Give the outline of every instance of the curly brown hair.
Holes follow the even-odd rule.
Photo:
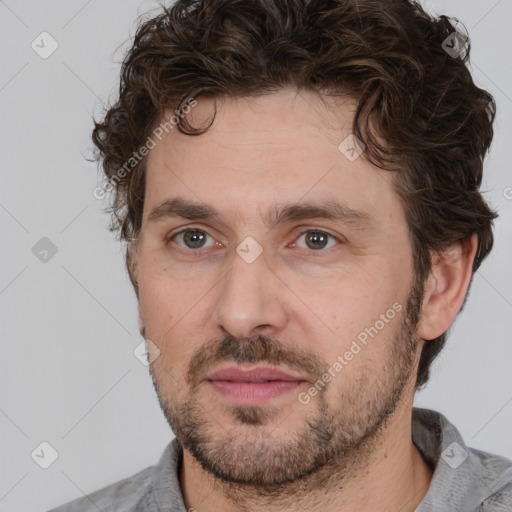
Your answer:
[[[492,95],[474,84],[469,68],[470,40],[458,19],[428,14],[415,0],[177,0],[171,7],[162,6],[157,16],[140,20],[134,40],[122,64],[119,97],[96,124],[92,135],[96,158],[115,191],[108,212],[112,214],[111,229],[127,242],[126,261],[130,278],[138,298],[138,287],[130,250],[141,229],[144,198],[146,158],[132,159],[171,108],[178,112],[187,99],[205,95],[215,98],[258,96],[286,87],[316,92],[320,95],[347,95],[358,101],[352,131],[366,145],[365,157],[379,168],[395,172],[395,186],[406,212],[414,258],[415,277],[423,283],[432,268],[432,257],[456,242],[477,233],[478,247],[472,270],[476,271],[493,246],[492,224],[497,214],[489,208],[480,192],[484,158],[491,145],[496,106]],[[417,390],[428,382],[430,365],[445,343],[447,332],[424,345],[415,386]],[[176,125],[182,134],[199,135],[207,130],[215,118],[216,108],[209,126],[192,128],[184,115]],[[447,51],[462,46],[458,53]],[[126,162],[135,162],[127,170]]]

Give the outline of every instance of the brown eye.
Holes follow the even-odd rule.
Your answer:
[[[330,234],[319,230],[309,230],[304,232],[299,236],[298,240],[303,237],[305,241],[307,248],[316,251],[320,251],[326,248],[329,242],[329,238],[336,242],[337,238]]]
[[[210,235],[209,235],[204,231],[197,229],[185,229],[169,237],[168,241],[175,240],[175,239],[182,240],[182,243],[177,243],[178,246],[183,247],[189,249],[201,249],[209,246],[204,243]]]
[[[189,230],[183,233],[183,240],[188,247],[193,248],[199,248],[203,246],[206,237],[205,233],[198,230]]]

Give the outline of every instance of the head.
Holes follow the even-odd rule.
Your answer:
[[[240,0],[178,1],[157,16],[142,22],[123,64],[119,99],[95,125],[93,137],[105,175],[114,186],[112,227],[126,243],[127,268],[140,305],[142,333],[161,351],[150,367],[160,403],[178,438],[210,472],[228,481],[269,485],[295,480],[319,470],[334,458],[357,461],[356,455],[369,451],[403,400],[428,382],[430,365],[445,343],[448,329],[465,302],[472,277],[493,246],[492,221],[496,216],[480,194],[484,158],[492,141],[495,104],[490,94],[475,85],[468,70],[469,40],[460,56],[447,54],[442,44],[456,31],[453,19],[428,16],[415,1],[397,0],[244,2]],[[283,367],[300,382],[291,390],[257,403],[227,396],[209,382],[212,372],[229,363]],[[241,457],[249,452],[251,463]]]

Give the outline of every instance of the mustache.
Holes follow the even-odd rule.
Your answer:
[[[262,335],[255,338],[239,338],[228,335],[219,341],[213,340],[204,345],[195,352],[189,364],[186,379],[192,390],[197,387],[208,373],[212,367],[220,363],[230,361],[239,364],[264,362],[277,367],[284,365],[292,369],[297,370],[303,375],[309,377],[313,382],[320,378],[329,369],[312,350],[289,348],[284,346],[279,342],[269,337]]]

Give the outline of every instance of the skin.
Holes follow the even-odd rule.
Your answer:
[[[455,245],[434,260],[433,270],[425,283],[421,316],[410,332],[406,328],[406,306],[413,282],[413,258],[403,206],[394,190],[392,173],[374,167],[362,156],[350,162],[337,147],[349,135],[355,105],[346,98],[330,99],[328,105],[312,92],[284,90],[254,98],[224,99],[218,106],[215,124],[200,137],[189,137],[173,130],[149,152],[142,229],[135,248],[141,324],[145,335],[160,351],[150,369],[163,412],[180,441],[188,435],[183,419],[194,419],[208,442],[202,447],[228,478],[220,479],[201,465],[186,447],[179,477],[186,507],[202,512],[252,510],[285,511],[414,511],[428,490],[433,472],[411,441],[411,416],[417,367],[423,343],[445,332],[459,311],[470,282],[477,238],[473,237]],[[203,381],[193,388],[188,373],[190,363],[230,335],[239,341],[242,352],[264,336],[293,357],[303,354],[326,369],[349,349],[353,340],[397,303],[404,307],[307,405],[298,400],[299,392],[308,392],[316,378],[304,365],[302,376],[306,380],[299,389],[277,397],[252,412],[252,425],[243,411]],[[324,202],[332,198],[368,215],[371,221],[366,227],[319,218],[282,223],[269,230],[262,218],[279,203]],[[291,457],[285,467],[299,468],[306,463],[308,451],[301,452],[300,438],[310,440],[311,454],[323,448],[306,426],[314,417],[324,429],[331,425],[340,436],[332,442],[333,456],[310,475],[297,475],[288,482],[277,482],[283,475],[278,457]],[[204,203],[220,211],[220,219],[198,221],[172,217],[149,222],[149,212],[164,200],[176,197]],[[212,99],[201,98],[187,118],[194,127],[209,121],[213,106]],[[197,229],[208,235],[202,248],[190,248],[182,236],[164,241],[184,228]],[[250,264],[235,250],[250,235],[264,251]],[[307,243],[309,229],[333,235],[325,247],[312,248]],[[263,360],[257,364],[242,362],[242,367],[273,366]],[[205,359],[207,373],[218,367],[212,360]],[[281,368],[298,375],[298,368],[283,364]],[[391,402],[393,411],[386,416],[383,409]],[[264,485],[250,485],[258,478]]]

